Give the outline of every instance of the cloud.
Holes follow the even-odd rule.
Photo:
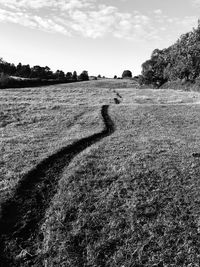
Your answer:
[[[196,7],[200,7],[200,0],[192,0],[192,5]]]
[[[159,15],[161,15],[163,13],[161,9],[156,9],[155,11],[154,9],[154,14]]]
[[[192,26],[196,18],[192,17],[179,18],[171,18],[163,14],[162,10],[157,9],[147,15],[137,11],[129,12],[121,12],[116,6],[105,4],[99,4],[99,0],[0,0],[0,21],[5,22],[17,23],[27,27],[34,28],[50,32],[68,35],[80,35],[87,38],[101,38],[105,36],[113,36],[117,38],[122,38],[136,41],[141,40],[159,40],[161,32],[162,33],[172,24],[177,25],[181,30],[184,25],[186,28]]]
[[[17,9],[21,8],[26,9],[35,9],[54,8],[60,10],[70,10],[75,9],[92,7],[95,0],[1,0],[1,4],[11,9]]]
[[[130,39],[131,35],[135,37],[139,32],[138,27],[139,26],[144,35],[145,30],[144,27],[146,27],[146,33],[151,29],[148,26],[150,19],[146,16],[136,11],[134,14],[122,12],[121,13],[117,7],[105,4],[98,4],[98,0],[1,0],[0,5],[2,12],[0,20],[5,21],[22,24],[22,25],[43,30],[62,33],[65,34],[78,34],[86,37],[95,38],[99,38],[110,34],[119,38],[126,38]],[[23,21],[24,16],[27,18]],[[8,13],[8,16],[4,15]]]
[[[5,22],[5,21],[13,23],[17,23],[21,25],[35,29],[40,29],[49,32],[58,32],[66,35],[70,35],[68,31],[62,26],[54,22],[53,20],[49,19],[44,19],[38,16],[32,16],[29,14],[25,14],[22,12],[16,12],[8,11],[1,9],[0,10],[0,20],[1,22]]]
[[[32,20],[28,15],[29,14],[24,14],[21,12],[13,12],[1,9],[0,10],[0,21],[4,22],[6,21],[14,23],[19,23],[19,24],[33,28],[37,27],[37,23]]]
[[[174,28],[178,28],[183,31],[181,32],[183,33],[189,31],[194,27],[197,26],[198,18],[198,16],[186,16],[182,18],[173,17],[175,18],[166,17],[166,22],[169,24],[173,25]]]
[[[196,16],[185,16],[183,19],[178,21],[178,23],[184,26],[184,27],[191,28],[195,26],[197,26],[198,22],[198,17]]]

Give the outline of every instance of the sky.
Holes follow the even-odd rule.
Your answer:
[[[141,73],[141,64],[149,58],[153,50],[157,48],[161,49],[167,47],[175,42],[180,35],[189,31],[196,27],[200,12],[200,0],[0,0],[0,55],[5,61],[16,64],[20,62],[24,64],[48,66],[54,71],[60,69],[66,72],[75,70],[79,73],[86,69],[90,75],[100,75],[108,77],[121,76],[123,71],[127,69],[131,70],[134,76]]]

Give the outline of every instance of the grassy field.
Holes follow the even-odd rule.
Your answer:
[[[95,90],[88,84],[82,83],[82,86],[66,85],[26,89],[12,89],[0,90],[0,126],[1,134],[0,138],[1,146],[1,155],[3,156],[0,163],[0,192],[4,193],[9,191],[25,173],[44,158],[58,150],[62,147],[67,145],[75,140],[79,139],[101,130],[103,126],[100,114],[100,109],[102,104],[111,102],[109,90]]]
[[[4,153],[2,188],[12,188],[24,173],[42,159],[77,139],[90,135],[103,129],[103,124],[99,108],[104,104],[110,105],[109,114],[115,125],[115,132],[77,155],[63,171],[56,194],[50,203],[45,216],[41,223],[37,241],[30,247],[17,248],[13,257],[19,260],[18,266],[59,266],[179,266],[200,266],[200,260],[200,145],[200,95],[195,92],[186,92],[166,90],[135,89],[131,81],[102,80],[87,83],[57,86],[39,89],[10,90],[0,91],[1,96],[2,115],[4,119],[2,127],[2,138]],[[119,106],[114,104],[113,98],[118,98],[121,102]],[[30,254],[36,255],[36,259],[29,259]]]

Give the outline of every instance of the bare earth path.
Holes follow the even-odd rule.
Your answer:
[[[37,241],[43,239],[43,236],[38,235],[38,230],[44,217],[46,209],[47,209],[52,198],[55,195],[60,176],[63,170],[71,161],[75,156],[90,146],[113,133],[114,131],[114,125],[108,114],[109,105],[103,105],[101,111],[102,116],[105,126],[103,131],[78,141],[62,149],[57,153],[44,160],[40,163],[31,171],[24,176],[15,191],[11,199],[6,201],[2,206],[2,212],[0,218],[0,266],[25,266],[27,263],[21,263],[20,256],[18,261],[16,261],[16,257],[24,248],[24,252],[31,251],[31,246]],[[27,257],[37,261],[34,255],[28,253]]]

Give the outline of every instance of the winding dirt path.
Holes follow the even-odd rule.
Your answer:
[[[0,266],[5,267],[22,266],[15,261],[17,255],[24,249],[25,252],[29,251],[35,242],[44,238],[38,235],[38,231],[44,217],[46,210],[49,206],[51,200],[56,193],[59,180],[64,168],[69,165],[73,158],[88,147],[99,141],[105,137],[111,135],[114,131],[114,124],[109,116],[108,111],[109,105],[103,105],[101,111],[102,117],[105,125],[102,131],[80,140],[62,149],[41,162],[35,168],[25,175],[18,185],[11,199],[2,204],[2,213],[0,219]],[[29,258],[35,256],[28,253]]]

